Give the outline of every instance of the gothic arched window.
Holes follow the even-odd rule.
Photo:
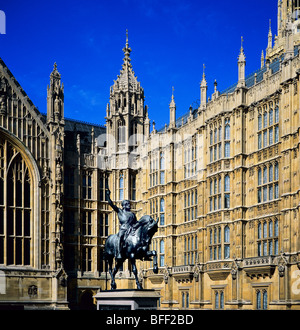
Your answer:
[[[0,264],[9,265],[21,265],[26,266],[31,265],[31,252],[32,212],[32,180],[27,165],[20,152],[7,141],[0,138]]]

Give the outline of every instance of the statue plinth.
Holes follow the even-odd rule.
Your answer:
[[[94,296],[97,302],[97,310],[107,311],[122,310],[157,310],[158,302],[160,297],[159,293],[154,290],[113,290],[109,291],[101,291]]]

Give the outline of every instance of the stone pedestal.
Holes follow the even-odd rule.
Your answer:
[[[118,310],[157,310],[158,301],[160,297],[159,293],[154,290],[115,290],[113,291],[102,291],[96,294],[95,298],[97,302],[97,310],[111,310],[109,311]]]

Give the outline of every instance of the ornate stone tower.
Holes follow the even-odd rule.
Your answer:
[[[107,106],[106,126],[107,128],[107,151],[109,168],[113,170],[113,180],[116,194],[113,198],[120,201],[124,199],[135,200],[135,170],[137,170],[137,160],[139,157],[139,146],[149,135],[150,123],[148,115],[148,110],[144,103],[144,91],[137,79],[132,67],[130,55],[132,50],[129,46],[128,37],[128,30],[126,36],[126,44],[123,50],[125,56],[120,74],[110,90],[110,102]]]
[[[270,25],[268,35],[268,44],[266,52],[266,61],[268,64],[268,59],[271,63],[275,59],[285,54],[285,59],[289,59],[293,56],[294,46],[300,45],[300,0],[278,0],[278,12],[277,25],[278,23],[277,35],[273,36],[271,27],[271,23]]]
[[[289,21],[294,22],[299,20],[300,16],[300,1],[298,0],[279,0],[278,3],[278,35],[285,30],[286,26],[286,23]]]

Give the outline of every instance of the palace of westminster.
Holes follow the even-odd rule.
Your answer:
[[[111,199],[118,204],[125,199],[130,200],[132,210],[139,220],[143,215],[150,215],[155,219],[159,218],[159,227],[150,247],[158,253],[159,274],[154,273],[151,261],[138,262],[139,278],[145,289],[153,289],[161,294],[157,309],[242,309],[246,310],[267,309],[271,310],[300,309],[300,55],[298,49],[300,42],[300,1],[278,0],[278,29],[276,37],[269,31],[267,49],[262,53],[260,68],[250,76],[245,75],[246,57],[242,45],[238,59],[238,82],[223,92],[219,92],[215,82],[213,95],[208,96],[205,72],[200,86],[201,98],[199,106],[190,108],[186,115],[177,118],[174,94],[169,105],[170,123],[158,131],[150,122],[148,109],[144,102],[144,92],[133,71],[127,37],[122,70],[110,90],[109,104],[106,109],[106,127],[64,118],[64,88],[56,64],[50,76],[50,83],[47,89],[47,114],[40,113],[2,60],[0,58],[0,308],[45,309],[68,309],[93,308],[93,297],[98,291],[110,288],[109,275],[102,255],[106,237],[119,231],[119,223],[116,215],[106,201],[106,189],[111,189]],[[130,263],[126,262],[117,276],[118,289],[136,289]]]

